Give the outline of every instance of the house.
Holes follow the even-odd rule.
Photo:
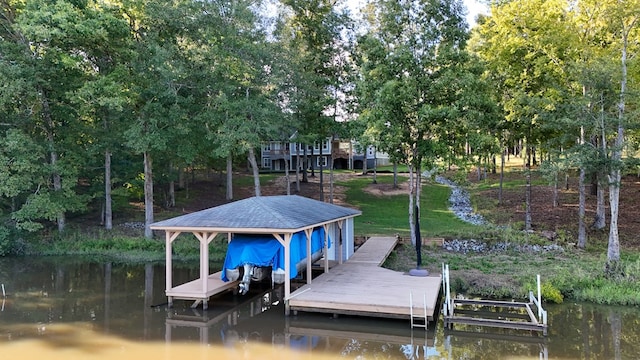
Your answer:
[[[381,166],[390,165],[389,155],[379,151],[373,146],[368,146],[365,154],[356,141],[339,139],[334,137],[327,137],[322,141],[307,145],[295,142],[285,142],[271,141],[263,144],[261,150],[261,170],[284,171],[288,163],[289,171],[295,171],[297,164],[302,170],[306,145],[307,168],[321,169],[329,167],[333,158],[333,169],[362,169],[366,158],[368,170],[375,166]]]

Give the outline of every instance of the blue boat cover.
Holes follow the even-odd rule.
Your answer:
[[[226,269],[233,269],[246,264],[263,267],[271,266],[275,270],[280,269],[284,270],[284,248],[276,238],[272,235],[234,234],[231,241],[228,246],[221,276],[222,281],[228,281],[226,274]],[[290,249],[290,277],[293,278],[297,276],[296,264],[306,258],[306,236],[303,230],[292,235]],[[311,252],[312,254],[323,249],[325,233],[324,228],[318,227],[312,232],[311,241]],[[328,245],[330,248],[330,238]]]

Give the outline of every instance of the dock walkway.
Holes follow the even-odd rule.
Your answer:
[[[359,248],[349,260],[332,268],[329,272],[321,274],[311,282],[294,291],[289,298],[289,310],[294,311],[317,312],[390,318],[411,319],[410,298],[413,293],[413,315],[424,316],[423,308],[426,307],[427,319],[433,322],[436,305],[440,291],[442,280],[441,273],[424,277],[417,277],[380,267],[397,244],[396,237],[371,237]],[[423,299],[427,301],[423,307]]]

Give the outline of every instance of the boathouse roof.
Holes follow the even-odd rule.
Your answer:
[[[253,197],[153,223],[150,227],[155,230],[190,231],[199,231],[204,230],[222,232],[263,233],[282,232],[290,233],[360,215],[361,211],[296,195],[281,195],[277,196],[267,196]]]

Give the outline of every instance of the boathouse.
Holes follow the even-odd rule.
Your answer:
[[[193,307],[201,303],[206,310],[209,297],[235,287],[239,282],[223,281],[221,271],[210,275],[209,262],[209,244],[219,234],[226,234],[229,242],[235,234],[270,235],[284,247],[285,284],[284,282],[285,300],[289,299],[291,291],[290,280],[292,272],[290,261],[292,236],[297,233],[303,232],[306,236],[306,257],[307,261],[306,272],[307,283],[311,283],[311,237],[314,229],[323,228],[325,236],[323,253],[325,273],[329,270],[329,259],[341,263],[354,253],[354,235],[353,218],[361,214],[361,211],[295,195],[253,197],[161,221],[152,224],[150,229],[165,231],[166,259],[166,295],[171,306],[174,299],[194,300]],[[174,286],[172,279],[172,244],[181,233],[192,233],[200,244],[200,265],[199,278],[186,283]]]

